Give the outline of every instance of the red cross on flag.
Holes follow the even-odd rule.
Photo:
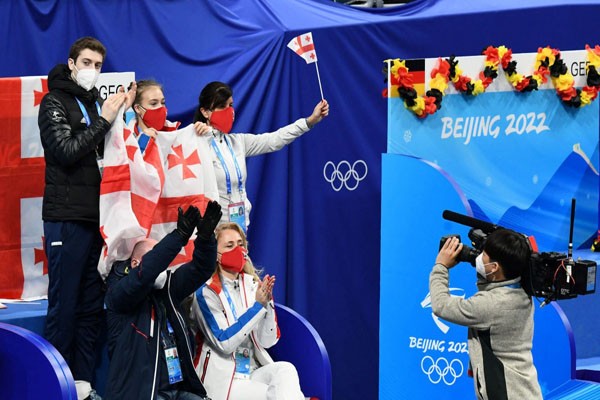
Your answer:
[[[46,295],[48,282],[46,257],[43,251],[43,226],[41,218],[41,209],[44,184],[44,165],[43,152],[37,122],[37,116],[41,99],[48,89],[45,77],[0,78],[0,119],[2,126],[0,133],[0,196],[2,203],[0,210],[0,258],[2,262],[0,276],[0,298],[29,299]]]
[[[103,277],[107,275],[114,261],[129,258],[136,243],[147,236],[159,240],[176,227],[178,206],[185,209],[190,205],[196,205],[203,213],[209,199],[218,199],[218,191],[212,163],[202,161],[210,159],[210,150],[206,140],[198,137],[192,124],[181,130],[166,132],[159,132],[157,138],[150,140],[143,155],[131,128],[123,126],[122,118],[119,116],[105,139],[104,170],[101,186],[100,209],[100,220],[101,230],[105,243],[105,248],[100,260],[99,270]],[[182,251],[172,265],[178,265],[191,259],[193,245],[191,241]]]
[[[315,47],[313,41],[312,34],[313,33],[309,32],[298,36],[294,38],[288,43],[287,47],[303,58],[307,64],[313,63],[317,61],[317,56]]]
[[[0,132],[0,198],[2,202],[0,209],[0,278],[0,298],[31,300],[46,296],[48,281],[47,261],[43,246],[42,200],[44,189],[44,173],[45,165],[37,120],[41,100],[48,91],[48,84],[45,76],[0,78],[0,121],[2,128]],[[118,87],[134,80],[134,73],[110,73],[100,75],[97,85],[103,98],[116,91]]]
[[[324,99],[322,86],[319,72],[316,51],[315,46],[313,41],[312,32],[308,32],[294,38],[290,40],[287,46],[289,48],[304,59],[307,64],[314,63],[315,66],[322,100]]]

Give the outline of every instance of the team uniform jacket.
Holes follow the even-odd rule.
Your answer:
[[[216,242],[213,236],[209,242],[196,238],[192,261],[181,266],[173,272],[168,271],[166,281],[161,289],[155,289],[154,284],[160,273],[164,271],[180,251],[184,244],[178,233],[172,232],[160,241],[153,249],[143,256],[141,264],[136,269],[130,269],[130,261],[115,263],[107,279],[108,290],[105,299],[107,311],[108,337],[108,349],[111,360],[105,398],[109,400],[134,399],[152,400],[156,398],[158,387],[160,352],[164,351],[160,339],[161,332],[160,328],[169,320],[174,331],[184,381],[178,384],[179,389],[202,396],[206,393],[194,369],[193,362],[194,341],[181,314],[179,305],[183,299],[191,294],[210,277],[214,270],[216,262]]]
[[[531,351],[533,334],[533,314],[534,310],[532,300],[520,286],[513,286],[520,282],[520,278],[498,282],[478,281],[478,293],[467,299],[450,296],[448,288],[449,280],[449,273],[446,267],[436,264],[430,275],[430,285],[431,303],[434,314],[448,321],[469,327],[468,334],[469,354],[477,398],[481,400],[541,400],[542,396]]]
[[[43,201],[42,217],[44,221],[76,221],[99,222],[99,197],[101,178],[96,160],[97,156],[102,156],[104,147],[103,143],[105,134],[110,130],[111,124],[97,113],[96,101],[101,107],[102,101],[98,96],[98,90],[94,88],[88,92],[69,77],[71,73],[66,64],[59,64],[49,73],[48,80],[49,93],[45,95],[41,102],[38,119],[45,160],[45,185]],[[81,101],[91,121],[89,128],[76,99]]]
[[[196,293],[197,302],[192,303],[192,316],[197,322],[204,335],[204,341],[199,345],[201,349],[195,361],[196,370],[210,397],[214,400],[227,400],[236,369],[235,351],[249,335],[254,346],[255,357],[260,365],[264,365],[274,362],[266,350],[276,344],[280,336],[272,300],[266,308],[254,300],[258,286],[252,275],[241,273],[237,279],[244,309],[235,311],[238,318],[237,322],[224,292],[219,274],[215,273]]]
[[[238,177],[229,145],[231,145],[240,170],[244,191],[246,187],[247,168],[245,158],[277,151],[290,143],[310,130],[304,117],[296,121],[273,132],[260,134],[236,133],[224,134],[215,130],[215,134],[209,133],[203,136],[208,142],[209,147],[211,147],[212,160],[219,193],[219,201],[223,214],[221,222],[229,222],[228,204],[233,203],[244,202],[246,213],[246,223],[249,224],[249,216],[252,206],[246,195],[241,195],[238,189]],[[227,194],[226,175],[221,162],[211,144],[213,139],[227,166],[231,181],[231,200]]]

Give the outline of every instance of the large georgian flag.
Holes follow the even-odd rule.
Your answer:
[[[0,78],[0,87],[0,175],[0,298],[32,298],[47,295],[47,265],[42,243],[43,227],[41,216],[41,208],[44,184],[44,161],[37,120],[39,105],[43,96],[47,91],[47,81],[45,77],[24,77],[20,78]]]
[[[209,199],[218,199],[218,191],[210,156],[210,150],[206,138],[198,137],[192,125],[180,130],[169,132],[160,132],[157,138],[150,140],[143,155],[137,141],[131,130],[122,124],[122,118],[118,118],[107,136],[105,143],[104,173],[101,187],[100,208],[100,229],[105,241],[105,247],[99,265],[99,271],[103,276],[107,275],[113,262],[129,258],[134,245],[143,238],[150,237],[159,240],[175,228],[176,224],[178,207],[185,208],[193,204],[203,212]],[[171,265],[178,265],[191,259],[193,245],[191,240]]]

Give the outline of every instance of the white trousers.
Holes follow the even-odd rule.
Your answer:
[[[234,379],[232,385],[229,397],[229,400],[304,400],[305,398],[300,388],[298,375],[294,366],[288,362],[275,362],[258,368],[250,375],[250,379]]]

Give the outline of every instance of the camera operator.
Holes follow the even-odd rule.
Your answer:
[[[533,318],[534,308],[532,300],[521,287],[521,273],[527,268],[531,252],[529,245],[523,235],[508,229],[498,229],[487,237],[482,252],[476,259],[477,282],[478,292],[473,296],[467,299],[452,297],[449,292],[449,270],[458,263],[457,258],[463,247],[458,238],[452,237],[446,240],[439,253],[431,273],[429,282],[432,308],[435,315],[448,321],[469,327],[468,341],[470,364],[477,399],[493,400],[542,399],[541,391],[532,357]]]

